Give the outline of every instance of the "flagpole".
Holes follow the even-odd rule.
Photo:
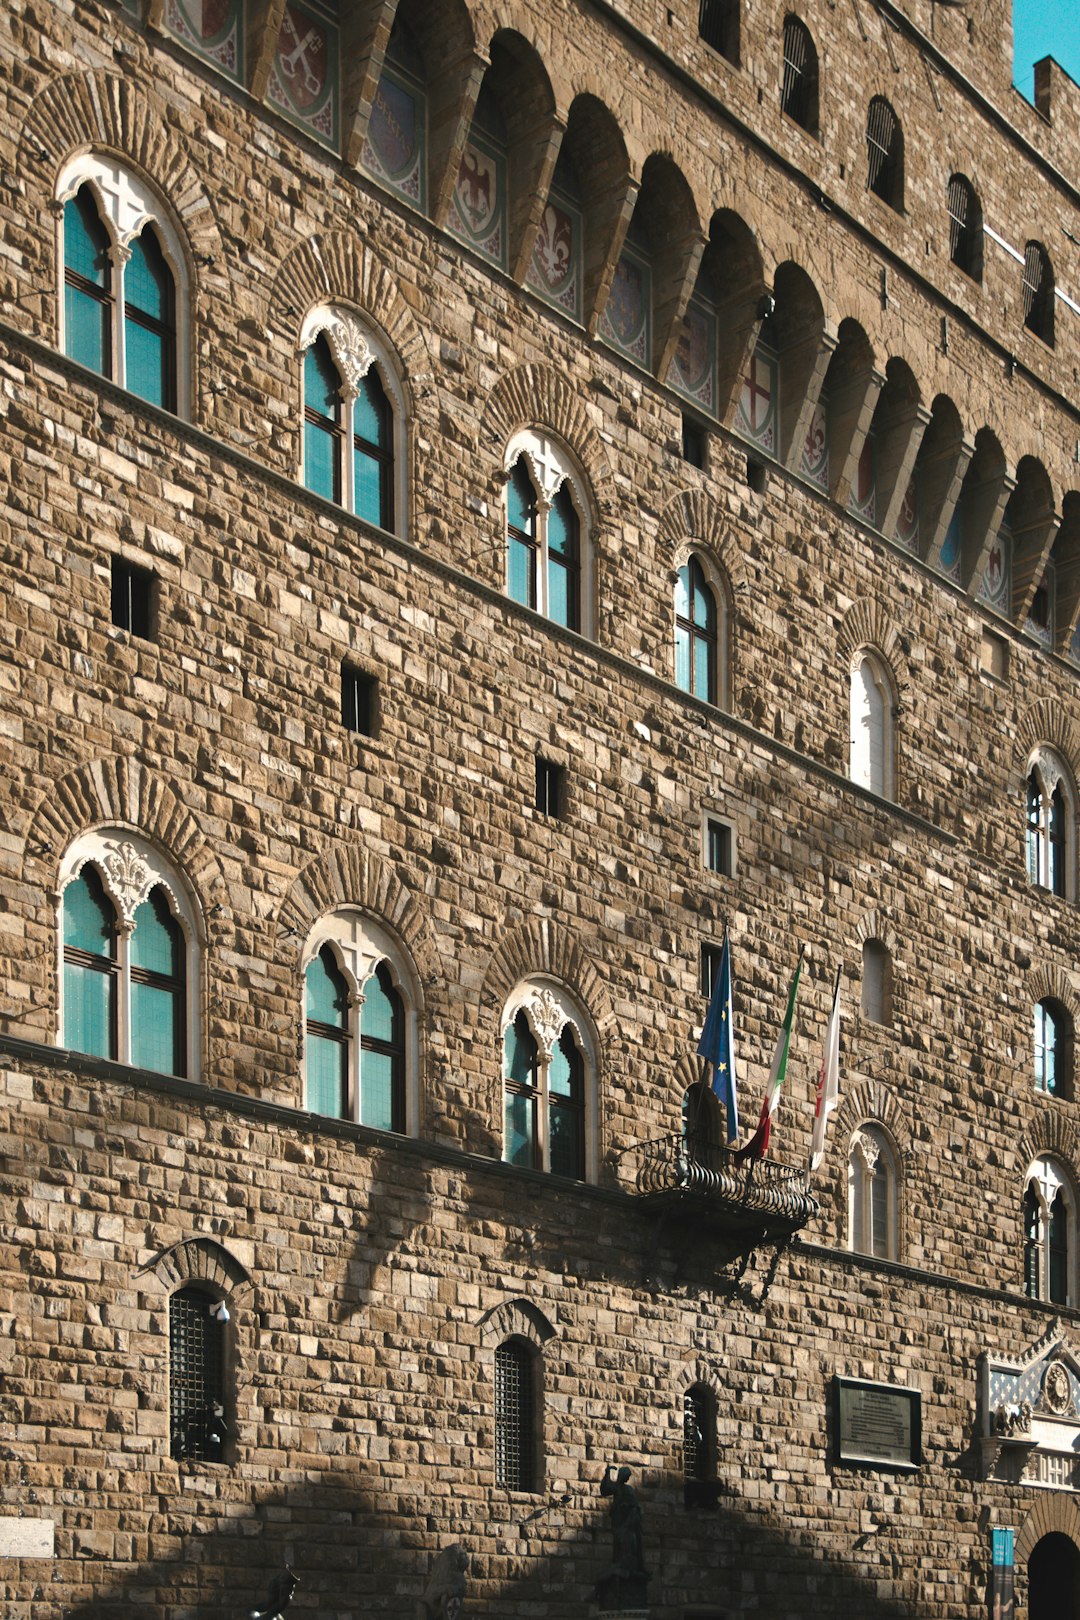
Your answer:
[[[811,1145],[806,1168],[804,1186],[809,1190],[813,1173],[823,1158],[829,1113],[838,1099],[839,1077],[839,1044],[840,1022],[839,993],[843,965],[842,958],[837,967],[834,983],[834,991],[819,1074]]]

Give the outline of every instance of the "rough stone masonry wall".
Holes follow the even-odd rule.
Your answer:
[[[22,1064],[9,1080],[11,1205],[7,1500],[61,1521],[60,1560],[12,1583],[11,1611],[164,1614],[211,1604],[229,1568],[250,1596],[274,1535],[297,1550],[310,1612],[409,1614],[422,1568],[464,1519],[487,1612],[577,1613],[607,1544],[592,1491],[605,1458],[622,1452],[643,1469],[666,1609],[778,1604],[777,1586],[823,1616],[846,1600],[928,1617],[978,1611],[985,1574],[981,1508],[1018,1523],[1028,1498],[973,1480],[974,1357],[1025,1350],[1046,1325],[1039,1308],[951,1288],[1020,1289],[1022,1175],[1052,1145],[1078,1165],[1075,1100],[1036,1096],[1031,1080],[1030,1009],[1047,987],[1074,1005],[1075,907],[1027,885],[1022,866],[1023,781],[1030,748],[1049,740],[1077,767],[1075,673],[1011,631],[1008,682],[979,673],[983,610],[780,470],[758,496],[745,485],[745,450],[716,432],[703,473],[678,457],[679,402],[394,203],[106,7],[11,7],[0,23],[6,92],[0,197],[4,255],[3,712],[0,854],[5,1028],[39,1042],[56,1039],[55,889],[64,844],[97,820],[132,822],[172,853],[206,917],[204,1081],[241,1099],[301,1105],[299,947],[312,893],[393,909],[423,986],[420,1147],[381,1144],[302,1118],[238,1124],[212,1104]],[[946,389],[971,430],[993,425],[1013,466],[1030,450],[1068,490],[1077,423],[1040,382],[1071,378],[1079,328],[1062,317],[1053,355],[1019,328],[1016,269],[994,261],[979,292],[941,262],[945,165],[930,131],[942,117],[959,167],[992,149],[980,178],[988,220],[1077,212],[944,82],[940,116],[921,65],[908,65],[910,217],[898,221],[862,190],[862,117],[889,59],[823,10],[820,42],[851,83],[822,80],[830,124],[816,153],[743,78],[702,67],[789,161],[844,192],[854,225],[808,205],[803,183],[679,91],[598,17],[520,7],[567,105],[611,49],[635,71],[604,73],[604,89],[636,155],[672,146],[707,219],[720,204],[742,208],[770,269],[793,253],[814,275],[832,328],[857,315],[883,359],[906,356],[928,404]],[[732,926],[748,1095],[761,1086],[798,940],[812,943],[778,1153],[802,1159],[833,961],[846,963],[845,1105],[823,1173],[815,1244],[844,1242],[845,1140],[864,1115],[887,1119],[903,1154],[902,1260],[941,1274],[933,1283],[819,1251],[787,1258],[765,1306],[691,1276],[680,1290],[642,1288],[653,1231],[621,1203],[439,1154],[500,1154],[499,993],[508,963],[574,959],[601,1037],[600,1183],[614,1199],[624,1148],[675,1127],[696,1024],[698,948]],[[214,264],[195,266],[193,427],[174,424],[57,360],[52,190],[66,118],[121,80],[147,163]],[[409,540],[381,537],[297,489],[297,311],[285,310],[315,243],[398,344],[411,404]],[[582,458],[596,505],[596,644],[556,632],[503,600],[499,490],[511,392],[532,398]],[[234,1468],[179,1470],[163,1457],[163,1284],[134,1276],[152,1254],[195,1233],[217,1236],[252,1274],[251,1300],[237,1315],[240,1459]],[[536,1504],[493,1499],[485,1312],[520,1295],[556,1324],[547,1473],[574,1497],[525,1540],[510,1526]],[[823,1423],[830,1371],[917,1383],[925,1395],[928,1465],[914,1485],[831,1472]],[[677,545],[692,537],[711,547],[733,584],[731,718],[671,688],[671,572]],[[865,639],[884,646],[899,684],[898,810],[845,783],[849,657]],[[719,1384],[725,1424],[721,1528],[680,1508],[678,1370],[700,1360]],[[158,640],[142,644],[109,626],[109,563],[116,552],[152,563],[160,583]],[[380,677],[381,734],[359,741],[339,727],[337,670],[347,651]],[[896,965],[893,1026],[877,1027],[857,1014],[861,942],[887,937]],[[699,866],[703,806],[735,821],[738,874],[722,881]],[[529,809],[537,750],[567,766],[569,814],[552,825]],[[931,274],[965,312],[944,356]],[[896,255],[887,309],[869,231]],[[540,1259],[514,1248],[527,1218],[540,1229]],[[882,1512],[892,1539],[852,1550]],[[49,130],[49,163],[35,161],[27,130]],[[990,337],[1024,361],[1010,382]]]

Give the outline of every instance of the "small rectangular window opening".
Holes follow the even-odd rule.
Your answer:
[[[536,778],[535,807],[541,814],[554,818],[561,818],[564,812],[564,772],[561,766],[538,755],[536,761]]]
[[[341,669],[341,718],[345,728],[358,734],[373,737],[377,730],[377,679],[348,661],[343,661]]]
[[[766,487],[766,469],[763,463],[753,458],[748,457],[746,469],[746,482],[750,489],[756,494],[764,494]]]
[[[113,625],[145,640],[153,640],[153,614],[154,576],[151,571],[115,556],[112,562],[111,589],[111,617]]]
[[[728,877],[733,876],[733,830],[729,824],[708,815],[705,819],[704,848],[704,864],[709,871]]]
[[[982,671],[997,679],[1004,680],[1008,678],[1008,644],[1004,638],[984,629],[982,635],[980,663]]]
[[[682,417],[682,458],[691,465],[703,470],[705,466],[706,450],[706,436],[702,427],[685,414]]]
[[[722,945],[706,944],[701,946],[700,965],[700,994],[707,999],[711,999],[718,979],[722,954]]]

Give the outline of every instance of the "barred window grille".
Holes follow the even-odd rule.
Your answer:
[[[982,267],[981,254],[982,219],[978,199],[972,184],[962,175],[953,175],[949,181],[948,198],[951,261],[967,274],[977,280],[981,280]]]
[[[891,207],[899,211],[903,205],[903,141],[901,128],[893,110],[884,98],[876,97],[871,102],[867,121],[868,188]]]
[[[810,33],[804,24],[793,15],[785,18],[783,38],[783,72],[782,111],[802,128],[816,135],[818,128],[818,58]]]
[[[734,64],[738,65],[739,45],[739,0],[699,0],[699,37],[708,45]]]
[[[1025,251],[1023,283],[1024,287],[1024,325],[1050,345],[1054,343],[1054,276],[1049,256],[1041,245],[1035,242],[1028,242]]]
[[[715,1444],[713,1406],[709,1390],[704,1385],[694,1385],[684,1394],[684,1477],[687,1482],[702,1482],[712,1478],[715,1470]]]
[[[211,1313],[216,1303],[214,1296],[199,1287],[184,1287],[171,1297],[169,1305],[170,1353],[170,1429],[172,1458],[179,1460],[221,1461],[225,1444],[224,1327]]]
[[[532,1351],[521,1339],[512,1339],[497,1348],[495,1359],[495,1462],[496,1484],[510,1490],[531,1491],[534,1485],[534,1417],[531,1387]]]

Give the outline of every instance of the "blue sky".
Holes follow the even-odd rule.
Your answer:
[[[1076,0],[1014,0],[1013,13],[1014,41],[1014,81],[1018,89],[1031,101],[1033,93],[1033,63],[1046,55],[1052,55],[1072,78],[1080,84],[1080,6]]]

